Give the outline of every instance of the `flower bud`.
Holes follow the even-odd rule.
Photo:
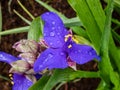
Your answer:
[[[17,51],[22,52],[29,52],[36,53],[38,50],[38,43],[32,40],[28,40],[22,39],[24,40],[20,40],[20,41],[15,43],[13,46],[13,49],[14,47]]]
[[[29,71],[30,67],[29,63],[25,62],[27,61],[21,60],[16,61],[11,63],[12,68],[10,69],[10,73],[25,73],[28,69]]]
[[[26,61],[27,61],[32,67],[34,63],[36,59],[36,57],[37,55],[33,53],[22,53],[18,56],[21,58]]]
[[[77,63],[73,62],[69,57],[67,58],[68,66],[75,70],[78,70],[76,68],[76,64]]]

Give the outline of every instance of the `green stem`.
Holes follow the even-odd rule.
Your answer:
[[[0,35],[6,35],[16,33],[27,32],[29,30],[29,26],[24,26],[26,27],[14,28],[16,29],[11,29],[1,32],[0,31]]]
[[[34,19],[34,16],[25,8],[19,0],[17,0],[17,1],[23,10],[33,19]]]
[[[24,21],[29,25],[31,24],[31,22],[25,18],[14,9],[15,10],[13,10],[15,14],[16,14]]]

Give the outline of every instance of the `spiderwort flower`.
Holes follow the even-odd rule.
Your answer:
[[[61,69],[68,67],[68,60],[66,59],[70,58],[70,60],[79,64],[83,64],[88,62],[94,59],[99,59],[99,57],[96,52],[91,46],[78,44],[73,40],[72,35],[71,33],[67,31],[62,21],[58,15],[56,13],[52,12],[45,12],[41,17],[41,18],[44,22],[43,32],[44,38],[44,40],[48,46],[48,48],[43,52],[39,56],[34,64],[34,71],[37,72],[41,71],[46,68],[52,69],[55,68],[63,68]]]
[[[23,39],[25,40],[21,40],[13,45],[13,49],[14,47],[17,51],[21,52],[19,56],[17,57],[15,57],[11,55],[4,52],[1,52],[0,50],[0,61],[5,62],[11,65],[11,68],[9,72],[12,73],[13,73],[13,80],[14,84],[13,86],[13,90],[28,90],[29,87],[35,82],[36,82],[37,79],[41,77],[41,75],[40,74],[36,74],[33,69],[33,65],[36,59],[39,52],[38,53],[38,48],[39,46],[37,42],[31,40],[27,40]]]
[[[14,73],[13,75],[13,79],[14,85],[13,86],[13,90],[28,90],[28,89],[33,83],[33,82],[29,80],[22,74],[20,74]],[[0,50],[0,61],[5,62],[11,65],[11,63],[15,62],[21,58],[19,58],[15,57],[11,55],[4,52],[1,52]],[[21,66],[22,66],[22,65],[21,64]]]

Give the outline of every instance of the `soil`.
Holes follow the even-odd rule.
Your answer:
[[[4,31],[9,29],[21,27],[23,26],[27,26],[27,24],[18,17],[13,11],[13,9],[17,10],[18,12],[26,18],[31,21],[32,20],[22,9],[17,2],[17,0],[11,0],[12,1],[10,7],[8,4],[10,0],[4,0],[0,0],[2,7],[3,28],[2,30]],[[100,79],[86,78],[88,79],[83,78],[76,82],[72,82],[72,81],[62,86],[59,90],[96,90],[97,87],[100,81]],[[27,33],[21,33],[19,34],[14,34],[10,35],[2,36],[0,46],[0,51],[3,51],[11,54],[17,56],[18,54],[12,47],[12,46],[15,42],[20,40],[21,39],[27,38]],[[75,16],[75,12],[73,10],[69,5],[67,2],[67,0],[42,0],[42,1],[46,2],[53,7],[64,14],[66,16],[70,18]],[[30,13],[36,17],[41,15],[43,13],[47,11],[48,10],[41,6],[33,0],[20,0],[23,5],[30,11]],[[84,65],[80,65],[77,67],[81,70],[93,71],[97,71],[97,63],[96,63],[93,61]],[[9,72],[10,66],[8,64],[1,62],[0,63],[0,75],[4,76],[8,78],[10,78],[9,76]],[[3,80],[5,79],[0,78],[0,90],[11,90],[12,85],[11,81]],[[9,7],[10,9],[12,11],[9,11]]]

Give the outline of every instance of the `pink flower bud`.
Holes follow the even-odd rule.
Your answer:
[[[76,70],[76,63],[74,62],[68,57],[67,60],[69,68],[70,67],[75,70]]]
[[[21,60],[17,60],[19,61],[16,61],[12,63],[11,64],[12,68],[10,69],[10,73],[25,73],[28,69],[29,71],[30,67],[29,63],[25,62],[27,61]]]
[[[21,58],[26,61],[27,61],[32,67],[34,63],[36,59],[36,57],[37,55],[33,53],[22,53],[18,56]]]
[[[36,53],[38,50],[38,43],[32,40],[28,40],[22,39],[24,40],[20,40],[20,41],[15,43],[13,46],[13,49],[14,47],[17,51],[22,52],[29,52]]]

